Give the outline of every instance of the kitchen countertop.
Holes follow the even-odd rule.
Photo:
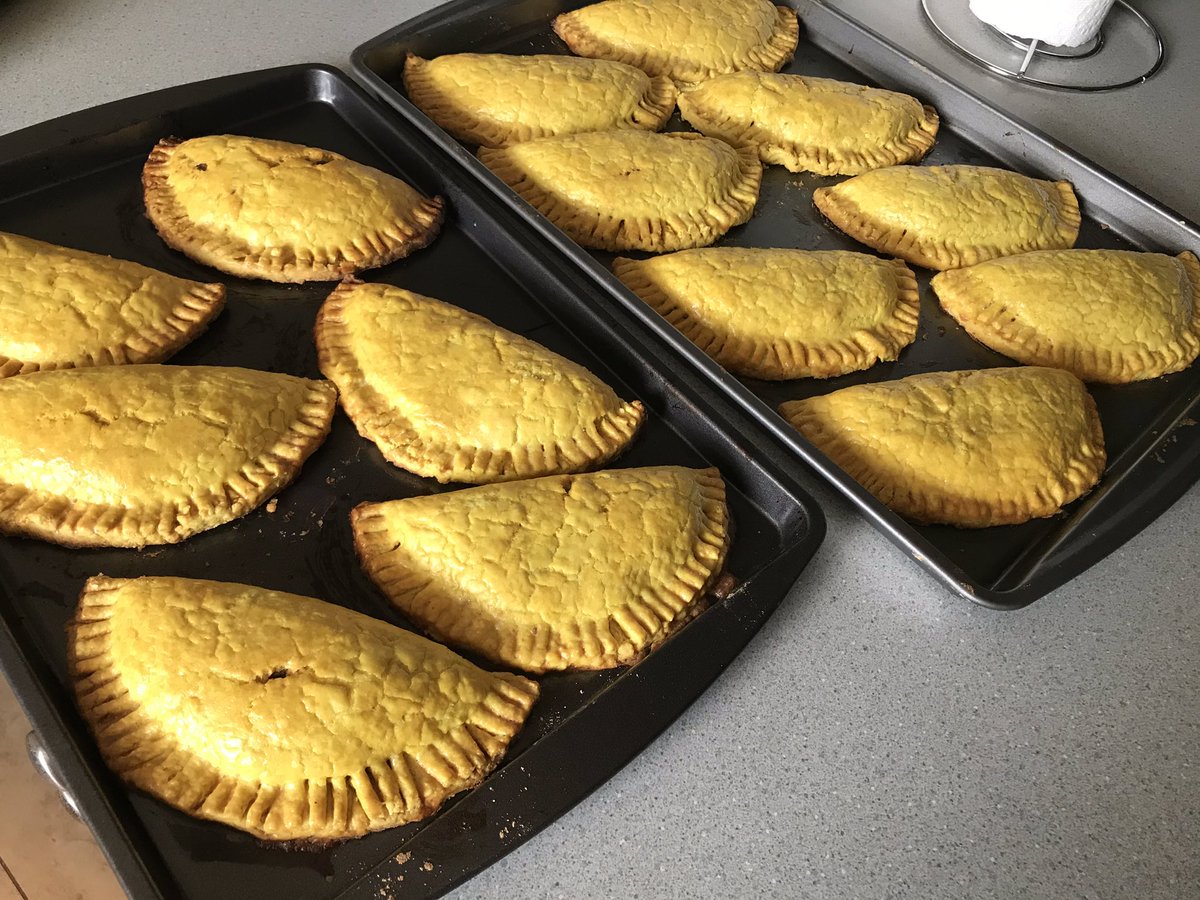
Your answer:
[[[1200,491],[1194,489],[1141,534],[1079,578],[1021,612],[1002,614],[971,605],[943,590],[861,519],[841,497],[816,482],[810,488],[829,516],[829,537],[787,601],[719,681],[652,746],[575,810],[459,890],[460,897],[804,896],[809,897],[1200,897],[1200,690]],[[346,69],[354,45],[435,4],[419,0],[176,4],[135,0],[119,3],[12,0],[0,7],[0,133],[108,100],[230,72],[300,62],[327,62]],[[1200,218],[1200,126],[1190,112],[1200,100],[1200,7],[1188,0],[1143,0],[1137,5],[1160,22],[1168,38],[1169,63],[1151,83],[1125,91],[1084,97],[1010,85],[971,70],[927,32],[915,1],[836,0],[841,8],[1194,220]]]

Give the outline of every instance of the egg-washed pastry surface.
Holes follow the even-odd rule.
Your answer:
[[[799,26],[795,11],[785,6],[776,6],[766,0],[608,0],[556,16],[552,27],[571,50],[580,56],[610,59],[633,65],[653,75],[665,75],[682,85],[696,83],[720,74],[743,70],[776,71],[791,58],[798,42]]]
[[[284,282],[335,281],[358,271],[385,265],[427,245],[436,235],[442,223],[442,198],[427,198],[403,180],[330,151],[279,141],[219,134],[187,140],[167,138],[156,144],[143,169],[143,185],[147,214],[166,243],[199,262],[236,276]]]
[[[1112,250],[1035,251],[940,273],[930,282],[942,306],[978,341],[1023,363],[1066,369],[1086,381],[1120,383],[1152,378],[1188,367],[1200,353],[1200,261],[1188,251],[1174,257],[1163,254]]]
[[[600,465],[624,449],[640,427],[645,409],[639,401],[626,402],[587,369],[483,318],[446,303],[385,284],[344,283],[333,292],[319,311],[315,332],[321,371],[338,386],[343,406],[361,435],[373,441],[389,461],[410,471],[442,481],[489,482],[586,469]]]
[[[291,481],[328,432],[336,400],[334,387],[326,382],[231,367],[137,365],[47,371],[0,380],[0,531],[26,535],[70,546],[136,547],[176,542],[244,515]]]
[[[193,816],[234,826],[265,840],[337,841],[431,816],[447,798],[480,782],[502,757],[538,695],[537,684],[517,675],[485,672],[444,647],[395,626],[319,600],[244,585],[170,577],[116,578],[89,578],[68,631],[68,664],[78,704],[109,767],[126,782]]]
[[[734,144],[753,146],[764,162],[781,165],[794,172],[810,171],[825,175],[852,174],[920,159],[934,144],[939,122],[937,111],[906,94],[823,78],[752,72],[742,72],[713,78],[680,95],[678,102],[682,117],[698,131]]]
[[[224,306],[224,285],[208,284],[178,278],[133,262],[59,246],[0,231],[0,377],[51,369],[156,362],[167,358],[202,333]]]
[[[632,662],[694,614],[697,602],[721,571],[730,538],[724,484],[717,470],[657,467],[550,477],[359,506],[352,515],[356,546],[367,573],[405,614],[440,639],[526,671],[608,668]]]
[[[617,258],[612,269],[622,282],[725,368],[742,376],[775,380],[809,377],[823,378],[868,368],[880,360],[892,360],[915,338],[919,315],[919,294],[915,276],[903,263],[854,252],[744,248],[706,248],[640,260]]]
[[[403,71],[408,98],[431,119],[459,140],[484,146],[497,147],[541,137],[605,130],[634,129],[656,131],[662,127],[675,109],[676,87],[666,76],[650,76],[635,67],[613,61],[549,55],[519,56],[465,53],[428,60],[409,54]]]
[[[763,170],[753,148],[736,149],[722,141],[695,134],[622,131],[591,133],[541,139],[500,149],[480,148],[478,158],[523,198],[584,247],[614,251],[634,249],[659,252],[705,246],[751,217],[758,195]]]
[[[962,165],[933,167],[897,166],[871,171],[814,192],[814,204],[832,223],[853,238],[877,250],[932,269],[945,269],[971,265],[985,260],[1040,249],[1064,249],[1074,246],[1081,220],[1076,196],[1069,182],[1040,181],[1003,169]]]
[[[1102,429],[1094,402],[1081,381],[1063,370],[1034,366],[915,375],[893,382],[854,386],[819,397],[783,403],[779,412],[807,438],[885,505],[914,521],[976,527],[1019,523],[1053,514],[1092,488],[1101,476],[1106,460]]]

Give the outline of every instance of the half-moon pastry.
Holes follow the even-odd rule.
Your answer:
[[[225,286],[181,279],[130,261],[63,247],[0,231],[0,377],[51,369],[163,361],[202,333],[224,306]]]
[[[829,79],[794,75],[741,72],[713,78],[680,95],[677,101],[683,118],[700,132],[736,145],[754,146],[764,162],[781,165],[794,172],[810,171],[826,175],[852,174],[921,159],[933,145],[940,121],[936,111],[906,94]]]
[[[446,303],[385,284],[344,283],[333,292],[319,311],[315,332],[321,371],[338,386],[345,410],[362,436],[374,442],[389,461],[417,474],[442,481],[489,482],[597,467],[623,450],[634,437],[645,411],[640,401],[625,402],[585,368],[483,318]]]
[[[109,767],[126,782],[195,817],[224,823],[266,840],[337,841],[431,816],[447,798],[480,782],[494,768],[526,718],[539,690],[536,684],[517,675],[485,672],[446,648],[392,625],[320,600],[237,584],[169,577],[89,578],[68,631],[68,663],[78,705]]]
[[[875,249],[932,269],[958,268],[994,258],[1040,249],[1065,249],[1074,246],[1081,220],[1077,200],[1069,182],[1040,181],[1003,169],[956,165],[935,167],[897,166],[871,171],[814,192],[814,203],[823,215],[851,237]]]
[[[1152,378],[1188,367],[1200,353],[1200,262],[1188,251],[1174,257],[1163,254],[1112,250],[1034,251],[940,273],[930,282],[944,308],[979,342],[1022,363],[1066,369],[1085,381],[1120,383]]]
[[[614,251],[635,249],[660,252],[708,245],[750,217],[758,197],[762,169],[754,149],[736,149],[722,141],[690,133],[654,133],[625,131],[589,133],[541,139],[499,149],[481,148],[478,158],[510,187],[583,247]]]
[[[881,360],[893,360],[915,338],[919,315],[919,295],[915,276],[902,262],[854,252],[745,248],[706,248],[639,260],[616,258],[612,269],[620,280],[727,370],[748,377],[777,380],[807,377],[823,378],[868,368]]]
[[[503,664],[535,672],[566,669],[599,669],[629,664],[694,614],[696,603],[721,571],[729,540],[724,484],[717,470],[657,467],[542,478],[360,506],[351,514],[356,545],[366,571],[394,604],[438,639],[471,650]]]
[[[404,70],[405,86],[410,100],[436,123],[461,141],[494,148],[541,137],[585,132],[626,129],[660,130],[675,109],[676,87],[666,76],[651,77],[638,68],[613,61],[551,55],[521,56],[463,53],[426,60],[409,53]]]
[[[197,261],[236,276],[280,282],[330,281],[398,260],[427,245],[441,228],[443,202],[440,197],[427,198],[403,180],[330,151],[278,141],[219,134],[185,140],[170,137],[157,143],[143,169],[143,185],[147,214],[166,243]]]
[[[823,396],[783,403],[779,411],[800,432],[885,505],[914,521],[972,527],[1013,524],[1051,515],[1092,488],[1106,465],[1103,435],[1095,404],[1081,381],[1062,369],[1020,367],[914,375],[897,381],[854,386]]]
[[[70,546],[136,547],[176,542],[246,514],[291,481],[328,432],[336,400],[334,388],[326,382],[231,367],[137,365],[47,371],[0,380],[0,531],[26,535]]]
[[[633,65],[652,75],[666,75],[681,84],[693,84],[720,74],[743,70],[776,71],[792,56],[798,40],[799,25],[795,11],[785,6],[776,6],[766,0],[607,0],[556,16],[552,28],[576,55],[610,59]]]

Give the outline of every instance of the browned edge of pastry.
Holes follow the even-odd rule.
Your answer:
[[[718,333],[679,304],[645,275],[643,261],[618,256],[612,263],[613,273],[626,287],[653,308],[695,345],[727,370],[737,375],[765,380],[780,381],[807,377],[827,378],[869,368],[877,362],[897,359],[900,351],[915,339],[920,311],[919,290],[915,274],[899,259],[879,261],[896,267],[898,296],[890,317],[876,328],[865,331],[861,336],[850,337],[830,344],[812,344],[780,338],[769,341],[760,341]]]
[[[141,548],[150,544],[175,544],[193,535],[244,516],[295,479],[308,457],[322,444],[330,429],[337,396],[334,386],[327,381],[312,381],[298,415],[271,448],[248,462],[214,489],[228,507],[218,516],[192,498],[145,509],[70,500],[62,497],[45,497],[23,486],[0,483],[0,531],[34,537],[68,547],[116,547]]]
[[[553,130],[523,125],[505,128],[445,101],[427,74],[430,61],[409,52],[405,61],[403,77],[409,99],[436,124],[461,142],[477,146],[502,147],[521,142],[561,134]],[[666,123],[675,109],[677,89],[668,77],[647,75],[649,83],[625,123],[625,127],[658,132]]]
[[[793,9],[781,5],[775,7],[776,17],[774,28],[764,43],[748,49],[745,55],[731,65],[717,69],[705,65],[693,64],[685,71],[671,73],[672,66],[669,55],[649,59],[646,55],[606,41],[597,37],[578,14],[587,8],[559,14],[552,22],[552,29],[576,55],[593,58],[602,58],[616,60],[642,69],[653,75],[667,75],[682,86],[692,85],[719,74],[742,70],[777,71],[792,57],[797,46],[800,28],[798,16]]]
[[[1039,249],[1068,249],[1076,240],[1081,220],[1077,199],[1069,181],[1051,182],[1056,194],[1046,199],[1055,217],[1055,231],[1062,245],[1049,244],[1034,239],[1023,244],[1003,247],[986,244],[974,244],[962,247],[939,241],[921,240],[909,230],[900,231],[880,226],[863,214],[858,206],[837,190],[838,185],[817,188],[813,194],[814,205],[830,223],[856,240],[880,252],[897,256],[909,262],[934,270],[966,267],[991,259]]]
[[[737,155],[737,171],[733,182],[722,195],[710,201],[703,207],[670,219],[650,218],[631,219],[617,214],[579,210],[530,177],[510,160],[503,149],[480,148],[477,155],[481,162],[538,211],[580,245],[588,248],[615,252],[629,250],[664,252],[707,246],[725,234],[728,230],[749,220],[757,203],[763,169],[755,149],[748,147],[730,147]],[[717,140],[693,133],[671,133],[662,136],[677,140]]]
[[[920,494],[876,478],[870,465],[862,459],[855,444],[839,436],[827,434],[822,419],[811,415],[805,400],[786,401],[778,407],[779,413],[811,443],[877,499],[894,512],[918,524],[946,524],[962,528],[977,528],[1021,524],[1035,518],[1045,518],[1056,514],[1066,505],[1087,494],[1099,480],[1107,462],[1102,425],[1094,399],[1086,388],[1082,388],[1088,428],[1081,441],[1080,451],[1069,463],[1058,484],[1030,486],[1030,495],[1000,505],[975,499]],[[1065,497],[1060,500],[1054,498],[1052,487],[1064,488]]]
[[[335,384],[350,382],[354,387],[339,388],[342,405],[360,435],[376,444],[387,460],[403,469],[444,482],[486,483],[552,474],[559,471],[577,472],[599,467],[624,451],[640,429],[645,417],[645,406],[639,401],[622,401],[622,407],[589,424],[585,434],[548,447],[493,451],[465,445],[450,446],[430,442],[396,411],[390,402],[368,383],[355,355],[344,314],[350,292],[363,282],[348,278],[336,287],[319,309],[314,327],[319,369]],[[460,309],[463,315],[504,331],[483,317]]]
[[[599,670],[634,664],[702,611],[702,601],[722,573],[731,541],[732,524],[727,505],[725,483],[717,468],[711,467],[698,471],[697,480],[701,494],[701,517],[696,533],[691,537],[692,555],[673,575],[676,581],[695,591],[688,602],[669,591],[648,587],[640,595],[631,597],[622,616],[611,615],[613,636],[625,639],[625,653],[620,646],[596,665],[530,667],[502,652],[474,643],[466,643],[440,626],[427,610],[399,600],[419,590],[428,598],[430,583],[424,576],[405,571],[390,563],[386,557],[396,548],[387,537],[378,508],[386,503],[361,502],[351,512],[351,524],[356,553],[365,572],[392,604],[434,639],[447,645],[463,647],[500,664],[536,673],[569,670]],[[643,641],[652,634],[644,627],[646,622],[655,623],[659,631],[642,650],[633,650],[633,642]],[[700,544],[718,549],[715,557],[707,560],[699,551]],[[569,485],[572,475],[564,475],[564,484]],[[515,642],[515,636],[509,635],[509,643]]]
[[[165,317],[133,334],[120,343],[103,346],[96,351],[83,350],[74,359],[57,361],[22,361],[0,354],[0,378],[56,369],[102,366],[157,363],[169,358],[204,332],[225,305],[225,286],[220,283],[205,283],[189,281],[187,291]]]
[[[166,137],[156,144],[144,165],[142,179],[146,213],[164,242],[196,261],[238,277],[289,283],[338,280],[359,271],[389,264],[427,246],[439,233],[444,217],[444,202],[441,196],[423,197],[412,213],[417,227],[397,219],[370,235],[368,249],[356,248],[353,257],[341,252],[328,257],[312,253],[273,253],[255,249],[229,236],[200,231],[186,216],[176,200],[168,179],[167,166],[175,147],[185,142],[182,138]]]
[[[282,832],[265,830],[272,806],[281,800],[284,786],[264,785],[222,775],[216,768],[183,750],[171,736],[162,732],[135,701],[112,662],[109,641],[114,593],[125,580],[97,575],[85,582],[73,617],[67,622],[67,666],[76,704],[107,766],[124,782],[189,815],[229,825],[277,846],[322,846],[429,817],[452,795],[478,785],[502,760],[513,737],[520,730],[540,691],[536,682],[508,673],[497,673],[504,687],[487,707],[489,727],[468,723],[463,727],[482,760],[476,779],[449,778],[424,766],[407,751],[385,761],[390,779],[399,783],[406,808],[400,815],[388,815],[376,774],[368,770],[304,785],[306,812],[302,826]],[[177,773],[176,777],[160,778],[156,791],[147,783],[155,771]]]

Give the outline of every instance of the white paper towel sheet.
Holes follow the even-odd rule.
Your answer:
[[[1027,39],[1034,39],[1053,45],[1078,46],[1090,40],[1098,31],[1104,19],[1116,0],[969,0],[970,11],[981,20],[1008,34]]]

